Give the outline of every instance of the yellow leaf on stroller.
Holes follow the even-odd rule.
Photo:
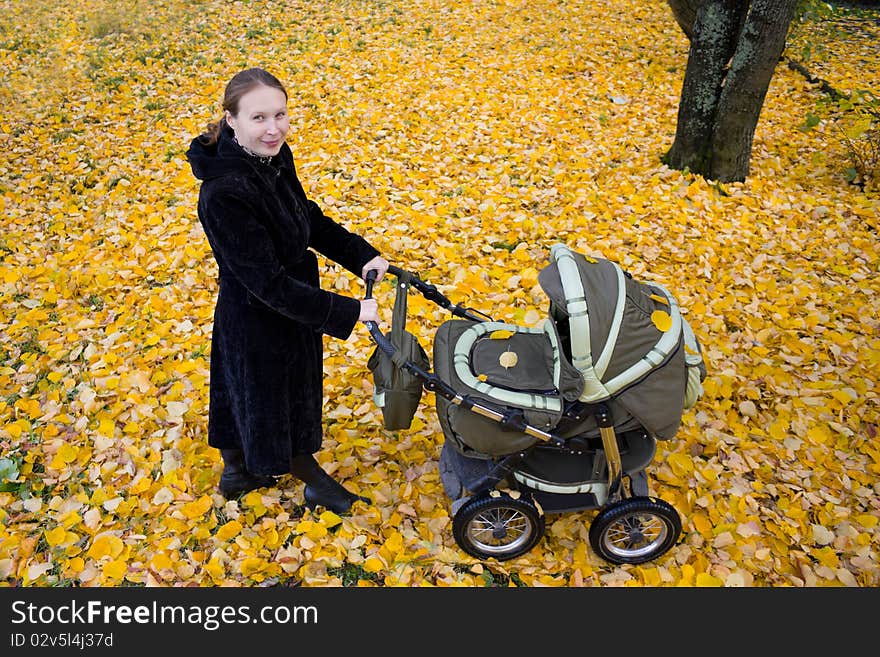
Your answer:
[[[668,331],[672,326],[672,319],[669,314],[661,310],[656,310],[651,315],[651,319],[656,328],[661,331],[664,332]]]

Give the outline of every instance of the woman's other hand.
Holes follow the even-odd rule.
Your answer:
[[[363,322],[372,321],[376,323],[379,323],[378,306],[376,299],[368,299],[360,300],[360,308],[359,321]]]
[[[376,270],[377,274],[376,282],[381,281],[388,269],[389,265],[388,261],[380,256],[376,256],[365,264],[362,270],[361,278],[366,280],[367,271]]]

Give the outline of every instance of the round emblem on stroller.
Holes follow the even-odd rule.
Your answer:
[[[511,351],[504,351],[499,357],[499,364],[506,369],[514,367],[518,361],[518,357],[516,353]]]

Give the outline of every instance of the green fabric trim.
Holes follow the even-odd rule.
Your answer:
[[[698,367],[694,366],[688,366],[687,371],[688,375],[686,391],[684,403],[684,409],[689,409],[693,407],[704,392],[701,379],[701,373]]]
[[[562,365],[561,360],[562,355],[553,323],[550,319],[546,319],[543,324],[543,332],[547,335],[550,342],[553,355],[553,379],[557,389],[562,390],[560,385]]]
[[[569,484],[547,481],[526,473],[519,471],[514,471],[513,475],[515,479],[536,490],[558,494],[572,494],[593,493],[596,497],[600,505],[604,503],[607,498],[607,491],[608,487],[607,483],[598,481]]]

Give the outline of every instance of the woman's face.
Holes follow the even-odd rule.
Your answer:
[[[284,93],[277,88],[261,85],[250,90],[240,98],[237,116],[226,111],[226,121],[232,128],[240,145],[258,155],[271,156],[279,152],[289,128],[289,117],[287,111],[287,100]]]

